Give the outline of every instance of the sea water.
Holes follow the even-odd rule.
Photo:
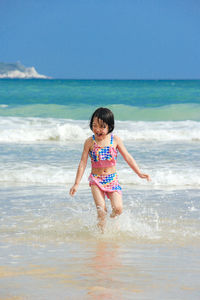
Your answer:
[[[199,285],[200,218],[200,81],[139,81],[23,80],[0,80],[0,299],[168,299],[199,299],[200,293]],[[93,110],[100,106],[110,107],[115,113],[116,121],[114,134],[119,135],[127,148],[143,171],[151,175],[152,181],[147,182],[139,178],[128,166],[119,153],[117,168],[123,191],[124,210],[122,215],[114,220],[108,217],[105,231],[102,236],[97,227],[96,212],[87,179],[90,173],[90,165],[89,161],[76,196],[71,198],[68,193],[73,183],[83,147],[84,140],[92,134],[89,128],[89,119]],[[107,199],[108,216],[111,211],[110,203]]]

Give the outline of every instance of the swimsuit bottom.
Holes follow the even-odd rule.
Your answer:
[[[118,181],[118,177],[117,173],[113,173],[113,174],[106,175],[102,175],[90,174],[90,175],[88,179],[89,181],[89,185],[97,185],[105,194],[109,199],[109,194],[107,193],[113,192],[117,192],[121,194],[122,194],[122,189]]]

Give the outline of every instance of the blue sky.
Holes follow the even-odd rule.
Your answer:
[[[34,66],[38,72],[56,78],[127,79],[200,79],[200,0],[194,0],[71,0],[0,0],[0,62],[15,62],[19,61],[26,66]]]

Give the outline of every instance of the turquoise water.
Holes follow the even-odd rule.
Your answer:
[[[77,119],[87,119],[94,109],[99,106],[106,106],[111,108],[115,114],[116,119],[121,120],[165,121],[174,120],[200,120],[200,80],[167,80],[169,81],[153,80],[45,80],[41,79],[23,80],[16,79],[10,80],[4,79],[0,81],[0,116],[40,117],[66,118]]]

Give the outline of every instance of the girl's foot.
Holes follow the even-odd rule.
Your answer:
[[[97,227],[101,230],[99,231],[103,234],[104,233],[105,223],[106,222],[102,222],[102,220],[98,222]]]
[[[116,216],[116,214],[114,210],[113,210],[111,214],[110,215],[111,218],[115,218]]]

